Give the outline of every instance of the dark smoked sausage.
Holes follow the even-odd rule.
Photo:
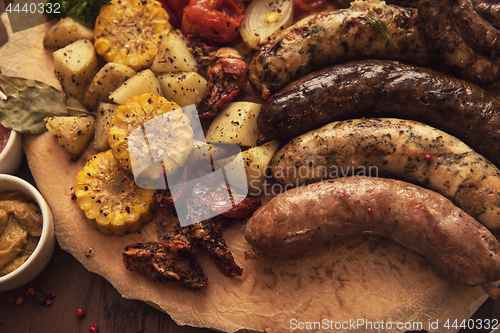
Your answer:
[[[263,104],[258,119],[259,126],[266,137],[273,137],[281,141],[286,141],[304,133],[333,121],[365,117],[392,117],[416,120],[440,129],[462,140],[473,149],[500,167],[500,103],[496,98],[479,87],[459,79],[427,69],[392,61],[371,60],[350,62],[312,73],[287,86]]]
[[[488,57],[494,58],[500,55],[500,31],[488,21],[480,16],[474,9],[471,0],[455,0],[451,7],[453,11],[455,21],[465,41],[475,51]]]
[[[475,11],[484,18],[496,27],[496,28],[500,28],[500,3],[496,0],[472,0],[473,6]]]
[[[472,286],[484,284],[500,279],[500,245],[494,236],[484,227],[441,195],[405,182],[389,179],[354,176],[319,182],[289,190],[272,199],[269,203],[258,209],[247,223],[245,235],[248,242],[256,249],[271,257],[283,257],[297,255],[303,251],[317,245],[340,238],[366,233],[389,238],[403,246],[420,254],[426,258],[450,281],[461,285]]]
[[[443,63],[453,70],[455,74],[466,80],[476,83],[484,87],[491,87],[499,84],[500,80],[500,58],[487,56],[477,53],[467,42],[455,21],[452,8],[452,3],[456,0],[419,0],[418,5],[418,12],[422,23],[422,27],[429,45],[435,52],[437,58]],[[477,16],[475,22],[480,22],[480,17],[470,12],[472,9],[469,7],[462,12]]]
[[[391,4],[406,7],[416,7],[417,5],[417,0],[387,0],[385,1],[387,4]],[[350,6],[350,5],[353,0],[337,0],[337,3],[341,6],[346,8]]]

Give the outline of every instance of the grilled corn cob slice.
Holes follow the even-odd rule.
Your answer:
[[[108,141],[115,157],[119,160],[123,167],[137,174],[146,169],[154,161],[161,162],[161,167],[155,170],[149,170],[149,178],[156,179],[165,174],[170,175],[174,174],[180,166],[187,162],[188,156],[194,145],[194,136],[189,119],[183,112],[179,105],[155,94],[148,93],[143,95],[130,97],[126,104],[119,106],[115,111],[114,117],[111,121],[108,133]],[[133,142],[145,142],[141,145],[134,145]],[[132,170],[131,157],[133,161],[133,167],[139,170]]]
[[[94,45],[96,52],[102,56],[108,62],[113,62],[122,64],[132,68],[135,70],[139,70],[150,67],[158,51],[158,44],[163,36],[172,30],[167,12],[163,9],[158,1],[154,0],[112,0],[110,4],[102,7],[96,21],[94,31],[94,36],[95,40]]]
[[[113,156],[112,151],[108,150],[97,154],[89,160],[83,169],[77,174],[75,187],[74,191],[78,205],[85,215],[90,225],[105,234],[123,235],[127,232],[139,231],[143,224],[151,220],[155,206],[155,191],[138,187],[134,182],[133,176],[123,168],[117,159]]]

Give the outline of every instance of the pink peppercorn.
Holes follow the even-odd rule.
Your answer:
[[[83,308],[79,308],[77,309],[76,309],[75,313],[77,317],[81,318],[86,315],[84,314],[86,313],[84,309]]]
[[[29,296],[34,296],[35,294],[35,288],[33,287],[29,287],[26,292],[26,295]]]

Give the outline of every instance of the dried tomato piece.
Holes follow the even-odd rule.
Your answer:
[[[182,20],[182,29],[187,34],[194,34],[208,40],[220,43],[232,43],[239,35],[239,29],[246,5],[241,0],[191,0],[188,5],[184,8],[184,12]]]

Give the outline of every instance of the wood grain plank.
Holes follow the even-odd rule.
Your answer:
[[[142,302],[122,298],[112,285],[103,278],[86,270],[77,260],[57,246],[54,255],[49,264],[42,274],[29,284],[11,291],[0,293],[0,333],[11,333],[34,332],[39,333],[52,332],[88,332],[89,326],[94,323],[98,326],[100,333],[108,332],[181,333],[209,333],[214,331],[189,327],[181,327],[175,324],[168,315]],[[26,296],[25,292],[29,286],[33,286],[42,293],[53,291],[56,295],[53,301],[53,305],[49,307],[37,305],[34,296]],[[24,296],[25,302],[21,305],[9,304],[8,297]],[[80,307],[86,309],[86,316],[80,319],[75,314],[75,310]]]

